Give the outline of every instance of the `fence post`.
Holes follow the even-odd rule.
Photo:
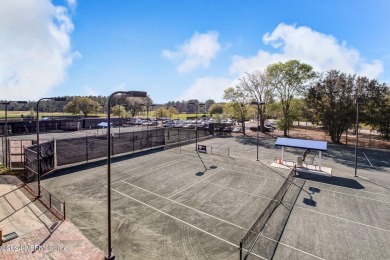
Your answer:
[[[20,141],[20,162],[23,162],[24,148],[23,141]]]
[[[56,169],[58,165],[57,164],[57,148],[56,139],[53,139],[54,145],[54,168]]]
[[[134,154],[135,145],[135,141],[134,137],[135,139],[134,134],[134,130],[133,133],[132,144],[133,150],[132,148]]]
[[[25,184],[27,181],[26,175],[27,173],[26,159],[25,150],[24,151],[24,172],[23,183]]]
[[[114,155],[114,137],[115,136],[111,135],[111,145],[112,155]]]
[[[140,148],[141,153],[142,151],[143,145],[143,141],[144,131],[142,127],[141,135]]]
[[[88,162],[89,157],[88,150],[89,150],[88,147],[88,136],[86,136],[85,140],[86,140],[85,144],[86,152],[86,161]]]
[[[5,160],[4,153],[4,137],[1,137],[1,151],[3,159],[2,157],[2,162],[4,165],[4,158]]]
[[[49,205],[51,209],[52,207],[52,201],[51,197],[52,197],[51,193],[49,193]]]
[[[153,131],[155,131],[155,136],[154,143],[154,147],[156,147],[157,141],[157,128]]]
[[[240,260],[242,260],[242,256],[243,252],[242,253],[243,249],[243,242],[241,239],[240,244],[240,248],[239,246],[240,254]]]
[[[179,128],[177,129],[178,133],[177,136],[178,142],[178,146],[180,146],[180,132]]]
[[[10,141],[8,137],[6,139],[6,167],[11,168],[10,155]],[[7,131],[9,130],[7,129],[6,129]]]

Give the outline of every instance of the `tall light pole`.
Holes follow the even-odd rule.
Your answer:
[[[7,114],[8,110],[8,106],[11,102],[14,103],[26,104],[28,102],[26,101],[8,101],[4,102],[0,102],[0,104],[5,105],[5,124],[4,128],[5,144],[5,158],[4,163],[5,161],[5,166],[8,167],[8,139],[7,141],[8,135],[8,118]]]
[[[359,109],[359,105],[363,104],[363,102],[361,98],[357,98],[355,101],[356,107],[356,123],[355,130],[356,134],[355,145],[355,170],[354,177],[357,177],[357,160],[358,142],[358,121]]]
[[[60,98],[51,97],[47,98],[43,98],[39,99],[36,105],[36,126],[37,144],[37,166],[38,184],[38,196],[36,197],[41,197],[41,189],[40,185],[41,175],[40,153],[40,149],[39,132],[39,105],[40,101],[45,100],[64,101],[66,101],[66,98]]]
[[[107,188],[108,200],[107,198],[108,214],[108,249],[107,256],[104,258],[107,260],[112,260],[116,258],[112,251],[111,228],[111,152],[112,154],[111,145],[111,119],[110,115],[111,111],[111,98],[117,94],[123,94],[128,97],[147,97],[147,93],[140,91],[116,91],[109,96],[107,102],[107,181],[108,183]]]
[[[258,102],[254,101],[249,104],[256,105],[257,105],[257,130],[256,128],[257,132],[257,154],[256,159],[257,157],[256,161],[259,161],[259,132],[260,110],[260,105],[264,105],[266,103],[262,101]],[[262,126],[261,124],[261,130],[260,128],[261,133],[263,131]]]

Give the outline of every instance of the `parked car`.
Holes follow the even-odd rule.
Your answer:
[[[228,133],[232,132],[233,129],[232,126],[227,126],[223,128],[223,132],[228,132]]]
[[[158,126],[158,122],[156,121],[146,121],[148,122],[144,122],[143,121],[142,126]]]
[[[265,124],[265,127],[272,128],[272,130],[276,130],[276,127],[270,124]]]
[[[184,125],[179,121],[171,121],[169,122],[165,123],[164,122],[163,127],[171,128],[173,127],[177,128],[180,128]]]
[[[182,126],[182,128],[191,129],[195,129],[195,124],[184,124],[186,125]]]
[[[274,128],[273,127],[265,126],[263,128],[263,132],[270,132],[274,131]],[[250,127],[250,130],[254,132],[260,131],[261,130],[261,126],[252,126],[254,127]]]
[[[231,131],[234,133],[242,133],[242,127],[236,127]]]

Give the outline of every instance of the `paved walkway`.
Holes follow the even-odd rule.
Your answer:
[[[3,236],[12,232],[16,232],[17,238],[5,243],[0,246],[0,259],[8,260],[19,259],[65,259],[69,260],[74,259],[104,259],[104,252],[96,247],[69,221],[59,221],[54,218],[49,211],[42,211],[38,201],[32,201],[26,196],[19,180],[13,176],[0,175],[0,228],[3,232]]]

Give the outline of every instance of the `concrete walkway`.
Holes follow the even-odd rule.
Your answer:
[[[18,237],[10,241],[3,243],[0,247],[0,259],[69,259],[104,259],[104,252],[96,247],[69,221],[57,221],[49,211],[43,209],[38,200],[31,200],[27,197],[21,182],[14,176],[0,175],[0,227],[3,236],[16,231]]]

